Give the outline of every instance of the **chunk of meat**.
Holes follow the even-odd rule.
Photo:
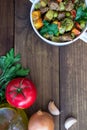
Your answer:
[[[64,34],[58,37],[59,41],[63,42],[68,41],[69,41],[73,40],[70,34],[68,33],[66,34]]]
[[[66,33],[68,34],[64,34],[60,36],[56,37],[54,36],[50,37],[51,40],[55,42],[66,42],[74,40],[73,39],[70,34],[71,33]]]
[[[58,15],[58,20],[61,20],[65,18],[65,12],[59,12]]]
[[[74,7],[74,3],[73,5],[72,1],[69,1],[66,6],[66,11],[71,11]]]
[[[43,8],[40,8],[41,14],[43,14],[47,12],[49,8],[47,7]]]
[[[57,10],[57,12],[60,8],[57,2],[53,1],[51,1],[48,3],[49,9],[53,10]]]

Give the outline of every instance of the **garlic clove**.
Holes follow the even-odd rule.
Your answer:
[[[48,105],[48,109],[51,114],[54,115],[59,115],[60,113],[59,109],[57,107],[54,102],[55,101],[50,101]]]
[[[72,117],[71,117],[67,119],[66,120],[64,125],[66,129],[67,130],[78,121],[74,118]]]

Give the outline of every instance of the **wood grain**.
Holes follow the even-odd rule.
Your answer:
[[[40,109],[48,111],[47,108],[48,103],[50,100],[54,100],[57,106],[59,105],[59,49],[60,48],[51,46],[45,43],[41,40],[36,35],[33,30],[30,23],[29,14],[31,3],[28,1],[22,0],[18,0],[20,1],[15,1],[15,52],[18,53],[18,52],[21,53],[22,59],[22,63],[24,67],[30,67],[31,72],[29,77],[35,84],[37,88],[38,95],[36,103],[30,108],[27,111],[28,116],[30,117],[30,115]],[[59,117],[56,117],[55,120],[55,130],[58,130],[59,128]]]
[[[60,109],[61,111],[60,120],[59,122],[59,117],[55,117],[55,130],[65,130],[64,125],[64,120],[70,116],[76,117],[78,121],[77,124],[72,127],[71,130],[86,130],[87,128],[87,74],[87,45],[83,42],[79,40],[75,43],[68,46],[62,47],[57,47],[51,46],[45,43],[36,35],[31,26],[29,16],[31,4],[28,0],[15,0],[15,4],[13,0],[1,0],[0,3],[0,55],[2,55],[6,53],[11,47],[15,47],[15,53],[20,53],[21,55],[21,61],[24,67],[29,67],[31,71],[29,76],[28,77],[33,81],[37,88],[38,95],[36,103],[30,108],[26,110],[29,118],[34,112],[35,112],[39,109],[45,110],[48,111],[47,107],[48,103],[50,100],[54,100],[56,104]],[[14,11],[14,5],[15,7],[15,14]],[[14,14],[15,16],[15,21],[14,18]],[[15,30],[14,28],[15,25]]]
[[[0,55],[2,55],[6,53],[12,46],[13,48],[13,39],[14,35],[13,37],[14,29],[14,7],[13,0],[7,0],[9,1],[5,0],[0,0]]]
[[[69,117],[69,116],[73,116],[78,119],[76,120],[78,121],[76,125],[75,125],[69,130],[86,130],[87,128],[87,45],[81,41],[79,39],[78,42],[75,43],[66,47],[60,48],[60,106],[62,113],[61,112],[60,123],[60,130],[65,130],[64,127],[64,123],[65,119]]]

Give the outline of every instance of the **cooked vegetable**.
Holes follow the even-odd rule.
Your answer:
[[[48,10],[45,16],[45,20],[51,21],[53,19],[54,15],[54,11],[50,10]]]
[[[57,18],[58,16],[58,12],[56,11],[54,11],[53,18]]]
[[[73,28],[74,24],[73,20],[69,18],[65,18],[62,22],[62,26],[65,27],[65,31],[68,32],[69,31]]]
[[[60,26],[59,28],[59,32],[60,34],[64,34],[66,30],[66,27],[64,26]]]
[[[78,3],[80,1],[78,0],[71,0],[75,3]]]
[[[41,13],[38,9],[37,11],[33,11],[32,14],[32,18],[34,21],[39,19],[41,15]]]
[[[36,10],[40,9],[41,5],[40,3],[36,3],[34,7]]]
[[[28,130],[54,130],[54,122],[53,118],[49,113],[41,111],[39,111],[37,112],[31,116],[30,121],[29,119]]]
[[[74,19],[76,16],[76,10],[74,8],[72,11],[71,9],[71,14]]]
[[[13,47],[5,56],[1,56],[0,59],[0,69],[1,73],[0,78],[0,102],[1,104],[4,99],[5,101],[5,90],[6,86],[8,83],[10,81],[16,77],[20,76],[19,77],[27,76],[29,72],[29,69],[24,69],[20,63],[17,62],[19,62],[21,58],[20,54],[18,54],[15,56]]]
[[[76,37],[74,33],[72,31],[71,34],[72,39],[74,39]]]
[[[76,28],[81,29],[81,25],[77,22],[75,23],[76,27]]]
[[[58,28],[62,27],[61,26],[61,22],[58,21]]]
[[[34,25],[36,29],[40,29],[43,25],[43,22],[41,18],[38,19],[34,21]]]
[[[77,36],[81,33],[78,29],[74,28],[72,29],[72,33],[76,34],[74,35]]]
[[[71,15],[71,13],[67,11],[66,14],[65,12],[66,17],[70,17]]]
[[[41,17],[40,15],[41,22],[40,27],[36,26],[38,25],[38,20],[33,20],[33,22],[36,28],[41,35],[45,38],[52,41],[62,42],[72,40],[78,36],[83,30],[86,26],[87,20],[87,8],[85,3],[84,0],[40,0],[38,3],[41,5],[41,2],[43,3],[43,7],[41,6],[39,8],[40,9],[34,9],[34,11],[35,11],[39,10],[41,13]],[[69,39],[68,37],[67,35],[69,35]],[[73,33],[72,31],[73,29]]]
[[[61,2],[59,3],[60,11],[64,11],[65,9],[64,2]]]
[[[41,0],[40,3],[41,7],[46,7],[47,3],[47,0]]]
[[[81,20],[80,23],[81,29],[84,29],[86,25],[86,22],[83,20]]]
[[[6,87],[6,91],[5,93],[7,102],[14,107],[23,109],[26,108],[30,107],[35,101],[36,99],[37,94],[35,85],[28,79],[26,78],[18,78],[14,79],[8,83],[8,85]]]
[[[58,2],[62,2],[62,0],[57,0]]]

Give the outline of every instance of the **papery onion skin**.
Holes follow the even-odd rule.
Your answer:
[[[37,111],[39,112],[34,113],[31,117],[29,121],[28,128],[28,130],[54,130],[54,122],[53,118],[49,113],[41,111]]]

